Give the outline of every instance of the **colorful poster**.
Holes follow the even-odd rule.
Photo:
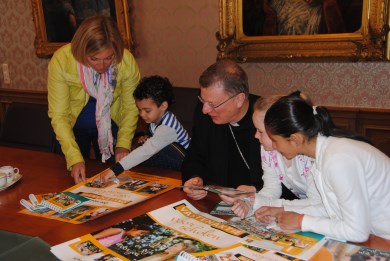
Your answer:
[[[116,182],[111,182],[104,184],[100,183],[99,174],[90,178],[84,183],[80,183],[66,190],[64,190],[89,199],[91,199],[82,205],[64,213],[54,211],[50,209],[41,207],[40,203],[42,199],[47,199],[57,194],[57,193],[30,195],[30,200],[21,199],[21,204],[26,207],[21,213],[58,220],[75,224],[83,223],[95,219],[112,212],[138,203],[159,195],[175,188],[181,184],[181,180],[152,175],[130,171],[125,171]]]

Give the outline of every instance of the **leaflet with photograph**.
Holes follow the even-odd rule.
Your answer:
[[[251,235],[242,242],[254,247],[262,248],[282,253],[289,256],[304,260],[307,260],[313,256],[321,247],[325,243],[323,235],[314,233],[300,232],[296,230],[292,231],[281,230],[275,223],[270,224],[266,224],[256,221],[254,216],[251,216],[245,219],[233,218],[225,222],[227,224],[246,231]]]
[[[225,195],[231,197],[248,197],[255,194],[254,193],[254,192],[243,191],[232,188],[226,187],[216,186],[210,185],[206,185],[208,186],[180,186],[178,187],[184,188],[186,187],[191,189],[198,190],[203,190],[221,195]]]
[[[112,212],[141,202],[171,190],[181,184],[180,180],[130,171],[126,171],[115,180],[105,183],[100,183],[100,178],[98,174],[90,178],[84,183],[80,183],[64,191],[65,192],[70,192],[76,195],[84,198],[88,198],[88,202],[82,204],[74,207],[67,211],[60,211],[61,209],[54,210],[47,208],[56,204],[42,208],[44,201],[53,201],[53,197],[57,196],[58,193],[53,193],[41,194],[35,193],[30,195],[29,199],[25,199],[21,200],[21,204],[25,207],[20,213],[58,220],[75,224],[83,223],[95,219]]]
[[[224,202],[225,201],[221,201],[211,210],[210,214],[215,215],[223,215],[236,216],[234,212],[232,210],[232,205]]]
[[[198,258],[198,260],[207,261],[227,261],[225,260],[234,261],[251,261],[257,260],[288,261],[301,261],[301,259],[297,258],[278,252],[273,251],[258,247],[256,247],[246,244],[239,243],[230,247],[222,249],[215,250],[207,252],[191,254],[193,256],[186,259],[184,253],[183,256],[184,256],[182,260],[193,260],[190,258]]]
[[[309,260],[312,261],[322,261],[345,260],[390,260],[390,252],[382,250],[360,246],[354,244],[343,242],[338,241],[333,239],[326,239],[326,241],[322,248]]]

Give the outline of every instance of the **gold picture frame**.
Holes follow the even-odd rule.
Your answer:
[[[48,41],[48,38],[44,14],[44,10],[42,2],[44,0],[31,0],[33,17],[34,22],[36,31],[36,37],[34,43],[35,48],[37,56],[42,58],[46,58],[51,57],[56,50],[67,43],[63,41],[56,42]],[[130,27],[129,14],[129,6],[127,0],[112,0],[115,5],[115,13],[118,27],[121,34],[123,38],[127,48],[132,49],[133,45]]]
[[[382,61],[389,60],[389,45],[388,41],[389,33],[389,0],[363,0],[362,9],[362,23],[360,29],[354,32],[350,33],[316,34],[312,35],[283,35],[261,36],[245,36],[243,29],[243,23],[242,2],[246,0],[220,0],[220,8],[219,12],[220,26],[219,30],[216,35],[219,42],[217,47],[218,51],[218,59],[223,59],[227,58],[232,59],[238,62],[282,62],[308,61],[315,62],[338,61]]]

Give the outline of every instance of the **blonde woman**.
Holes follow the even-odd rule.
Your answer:
[[[89,158],[89,154],[92,144],[96,155],[104,162],[115,155],[115,161],[118,161],[129,153],[131,143],[136,127],[138,116],[138,111],[132,94],[140,79],[140,74],[136,61],[130,52],[126,49],[116,24],[111,18],[103,16],[94,16],[87,19],[80,25],[71,42],[56,51],[49,64],[48,71],[48,93],[49,115],[57,139],[65,156],[68,169],[76,184],[86,180],[85,158]]]

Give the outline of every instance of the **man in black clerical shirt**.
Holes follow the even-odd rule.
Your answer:
[[[253,105],[258,97],[249,93],[248,80],[245,71],[235,62],[228,60],[220,60],[207,68],[199,78],[200,88],[199,103],[195,111],[192,140],[185,159],[182,165],[182,177],[185,186],[201,186],[208,182],[229,187],[236,187],[240,185],[255,186],[257,191],[263,187],[260,151],[260,143],[254,137],[256,130],[252,122]],[[207,192],[202,190],[193,190],[185,187],[184,190],[190,198],[198,200],[206,196]]]

